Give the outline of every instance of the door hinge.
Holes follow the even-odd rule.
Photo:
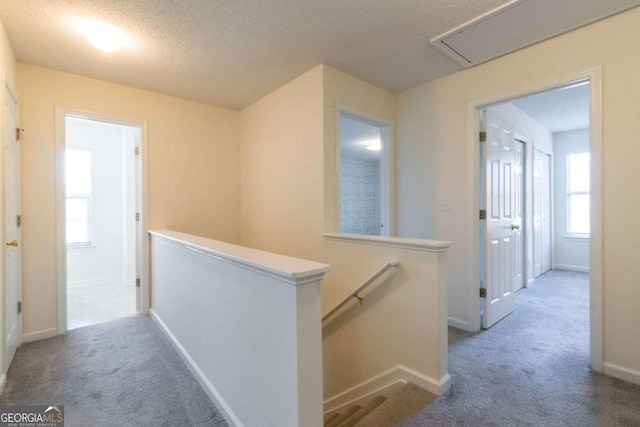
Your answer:
[[[136,287],[140,287],[140,278],[136,278]]]
[[[17,227],[20,227],[21,225],[21,215],[17,215],[16,217],[16,221]]]
[[[482,220],[486,220],[486,210],[483,209],[479,211],[479,219]]]
[[[485,132],[479,132],[479,141],[481,142],[485,142],[487,137],[487,133]]]
[[[139,155],[139,148],[137,145],[134,150],[134,153],[136,156]]]
[[[481,286],[479,293],[480,297],[482,298],[486,298],[487,296],[487,289],[482,287]]]
[[[21,135],[21,134],[24,130],[25,129],[17,128],[16,129],[16,141],[20,141]]]
[[[139,221],[140,220],[140,216],[139,212],[136,212],[135,217],[135,221]]]
[[[22,311],[22,303],[20,300],[18,303],[17,301],[17,307],[18,313],[19,315]]]

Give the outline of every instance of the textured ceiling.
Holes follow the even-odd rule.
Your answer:
[[[504,0],[184,0],[0,0],[0,16],[18,61],[235,109],[246,106],[320,63],[325,63],[389,91],[396,92],[456,71],[462,68],[429,43],[429,39],[505,3]],[[134,43],[119,52],[108,54],[100,52],[91,47],[77,29],[78,20],[89,18],[102,20],[120,27],[131,35]]]
[[[589,84],[582,84],[575,86],[571,86],[535,94],[520,98],[512,101],[513,104],[543,126],[553,133],[585,128],[589,127],[589,104],[590,106]]]

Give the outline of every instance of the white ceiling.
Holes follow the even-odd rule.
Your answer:
[[[515,106],[553,133],[585,128],[589,127],[589,105],[590,101],[589,88],[589,84],[582,84],[574,86],[570,86],[527,96],[511,101]]]
[[[429,44],[429,39],[500,5],[504,0],[256,0],[0,0],[0,16],[18,61],[46,67],[235,109],[244,107],[319,64],[325,63],[389,91],[396,92],[462,69],[459,65]],[[80,18],[102,19],[130,33],[133,39],[132,46],[112,54],[103,53],[92,48],[73,25]]]
[[[0,16],[18,61],[234,109],[243,108],[317,65],[325,63],[391,92],[397,92],[460,70],[461,66],[429,43],[430,39],[508,2],[508,0],[157,0],[0,0]],[[132,37],[132,44],[120,51],[109,54],[94,50],[76,27],[80,19],[97,19],[122,28]],[[535,3],[547,13],[553,13],[555,2],[532,0],[518,0]],[[567,21],[567,29],[578,24]]]

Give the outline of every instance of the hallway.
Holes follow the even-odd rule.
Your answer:
[[[592,372],[589,368],[589,277],[587,273],[556,270],[540,276],[534,285],[517,293],[515,311],[488,330],[473,335],[453,328],[449,328],[449,359],[452,389],[434,403],[405,421],[402,426],[445,425],[469,426],[488,425],[506,426],[519,425],[548,426],[619,426],[640,425],[640,386]]]

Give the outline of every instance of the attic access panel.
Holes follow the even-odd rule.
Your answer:
[[[431,40],[430,43],[445,53],[464,67],[470,67],[577,28],[640,5],[640,0],[511,0],[503,5]]]

